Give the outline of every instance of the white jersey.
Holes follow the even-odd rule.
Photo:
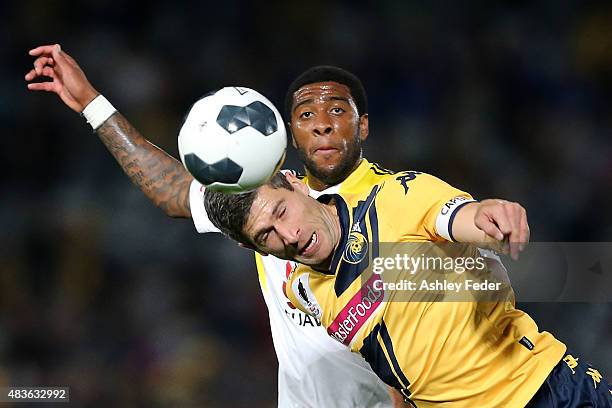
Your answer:
[[[268,309],[273,342],[278,360],[278,407],[393,407],[387,386],[373,373],[365,360],[329,336],[319,321],[295,308],[286,296],[284,286],[294,263],[271,256],[261,256],[257,253],[256,261],[261,289]],[[190,201],[192,217],[197,231],[201,233],[220,232],[208,219],[203,202],[203,186],[194,180],[190,189]],[[319,194],[339,192],[339,185],[321,192],[310,190],[315,199]],[[364,160],[356,172],[362,167],[371,165]]]

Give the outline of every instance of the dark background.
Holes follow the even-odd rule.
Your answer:
[[[176,138],[183,115],[200,95],[221,86],[240,85],[258,89],[279,106],[292,79],[312,64],[336,64],[355,72],[364,82],[370,101],[370,134],[364,155],[392,170],[413,169],[427,171],[480,198],[501,197],[520,202],[528,209],[533,241],[609,241],[612,234],[612,5],[580,1],[492,2],[312,1],[147,2],[143,3],[96,1],[81,2],[26,0],[0,4],[0,117],[2,133],[0,140],[0,385],[69,385],[75,406],[274,406],[276,399],[276,363],[252,255],[219,236],[197,236],[190,220],[172,220],[153,206],[127,179],[82,118],[63,105],[55,95],[28,93],[23,76],[31,68],[30,47],[57,42],[79,62],[93,84],[148,138],[177,157]],[[610,304],[523,304],[543,329],[551,331],[610,378],[612,370],[612,308]],[[292,150],[287,166],[300,167]],[[611,273],[612,265],[604,265],[604,273]]]

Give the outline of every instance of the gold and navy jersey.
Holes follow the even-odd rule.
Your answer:
[[[341,226],[341,240],[334,253],[329,273],[318,272],[304,265],[297,266],[287,282],[287,294],[293,304],[320,320],[330,336],[362,355],[383,381],[399,390],[417,406],[427,407],[445,403],[454,407],[522,407],[529,401],[565,352],[565,345],[546,332],[539,332],[535,323],[528,315],[514,307],[514,296],[510,289],[505,298],[493,301],[442,301],[436,298],[419,298],[412,301],[397,301],[394,293],[386,292],[375,282],[380,277],[371,271],[373,259],[384,255],[386,243],[423,243],[444,241],[437,222],[448,207],[457,208],[457,197],[470,198],[467,194],[430,175],[415,171],[382,175],[369,189],[319,198],[335,202]],[[468,244],[456,244],[453,256],[476,256],[478,249]]]

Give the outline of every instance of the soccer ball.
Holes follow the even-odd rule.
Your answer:
[[[249,88],[237,87],[226,87],[201,97],[191,108],[186,117],[178,136],[178,146],[181,159],[184,165],[194,178],[211,190],[236,193],[252,190],[265,183],[278,171],[284,160],[287,142],[285,127],[281,115],[272,103],[261,94]]]

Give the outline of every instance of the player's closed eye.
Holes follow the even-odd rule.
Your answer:
[[[269,235],[269,232],[265,232],[265,233],[259,235],[259,236],[256,241],[257,241],[260,246],[265,246],[266,243]]]

